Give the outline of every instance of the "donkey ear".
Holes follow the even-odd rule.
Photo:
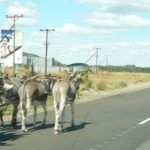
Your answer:
[[[86,73],[87,72],[83,72],[79,74],[76,76],[80,77],[84,76]]]

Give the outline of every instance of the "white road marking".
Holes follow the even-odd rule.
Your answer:
[[[146,119],[143,121],[137,124],[141,125],[145,124],[150,121],[150,118],[149,118],[147,119]]]

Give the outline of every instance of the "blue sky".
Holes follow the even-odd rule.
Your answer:
[[[53,57],[62,62],[68,64],[76,62],[85,62],[95,51],[95,47],[101,48],[99,52],[99,58],[98,63],[104,65],[106,64],[106,55],[108,55],[108,65],[125,65],[129,64],[139,66],[150,67],[150,14],[149,16],[150,8],[150,0],[77,0],[29,0],[0,0],[0,22],[1,24],[0,29],[8,29],[12,24],[12,20],[4,18],[6,15],[21,14],[25,15],[23,19],[18,19],[16,23],[16,28],[23,31],[24,33],[23,51],[37,54],[44,57],[45,53],[44,40],[45,42],[45,34],[38,30],[47,28],[51,29],[54,28],[56,32],[49,32],[49,46],[48,57]],[[95,58],[91,59],[88,64],[95,64]]]

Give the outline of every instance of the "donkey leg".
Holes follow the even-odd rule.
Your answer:
[[[0,118],[1,122],[0,126],[3,126],[4,125],[3,116],[3,110],[1,110],[0,113]]]
[[[59,123],[61,123],[59,127],[59,131],[62,131],[63,129],[64,118],[65,112],[64,114],[65,108],[66,101],[65,103],[66,98],[67,97],[63,96],[61,98],[59,109],[59,117],[61,117],[61,122]]]
[[[23,132],[27,132],[28,131],[26,127],[25,122],[27,114],[27,113],[23,108],[21,111],[22,118],[21,123],[22,127],[21,128]]]
[[[14,102],[13,107],[12,119],[11,123],[14,129],[15,127],[16,129],[17,124],[17,120],[18,108],[19,103],[17,103],[19,102],[15,103]]]
[[[27,115],[31,108],[31,98],[30,97],[26,99],[26,103],[24,106],[22,102],[21,103],[21,108],[22,112],[21,110],[22,116],[22,128],[23,132],[27,132],[28,130],[26,127],[25,122],[26,124],[26,119]]]
[[[0,110],[0,118],[1,122],[0,126],[3,126],[4,125],[4,121],[3,118],[4,112],[7,108],[7,106],[3,106]],[[0,96],[1,100],[2,100],[2,104],[5,104],[6,100],[7,99],[3,96]]]
[[[43,104],[42,102],[43,111],[44,109],[44,114],[43,127],[45,126],[47,118],[47,113],[46,102],[44,102]]]
[[[74,127],[74,102],[70,102],[71,110],[71,118],[72,116],[71,121],[71,127]]]
[[[58,130],[62,131],[64,127],[63,124],[64,124],[65,114],[65,105],[63,105],[63,109],[61,113],[61,122],[60,129]]]
[[[54,130],[54,134],[58,134],[59,132],[59,112],[58,105],[54,100],[54,104],[55,116],[55,123]]]
[[[36,124],[37,116],[37,105],[38,105],[36,101],[34,103],[34,117],[33,122],[34,128],[36,128]]]

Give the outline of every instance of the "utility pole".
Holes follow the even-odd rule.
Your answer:
[[[45,32],[46,33],[46,37],[45,48],[45,77],[47,74],[47,61],[48,47],[48,33],[52,31],[55,31],[55,29],[40,29],[41,32]]]
[[[96,49],[96,73],[97,75],[98,65],[98,60],[99,54],[98,53],[101,48],[93,48]]]
[[[13,37],[13,52],[14,50],[13,55],[13,75],[14,77],[16,72],[15,63],[15,47],[16,39],[15,41],[16,37],[15,33],[16,31],[16,20],[20,18],[23,18],[23,15],[14,15],[12,16],[6,15],[6,18],[9,18],[13,19],[13,23],[14,29],[13,27],[14,32]]]
[[[108,65],[108,55],[106,55],[106,68]]]

